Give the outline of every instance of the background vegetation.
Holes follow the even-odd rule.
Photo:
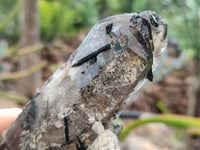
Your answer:
[[[88,28],[92,26],[99,20],[107,16],[122,13],[128,13],[138,11],[149,10],[153,10],[157,12],[164,17],[169,25],[169,34],[178,38],[182,47],[192,50],[192,54],[196,59],[198,61],[200,57],[199,49],[200,45],[199,43],[200,38],[199,21],[199,10],[200,0],[167,0],[163,1],[157,0],[144,0],[142,1],[134,0],[71,0],[39,0],[40,23],[41,35],[41,40],[45,42],[50,41],[56,38],[62,38],[65,40],[70,38],[83,28]],[[16,0],[13,5],[13,1],[4,0],[0,0],[0,37],[5,36],[11,39],[15,42],[19,41],[19,12],[21,4],[23,0]]]
[[[10,84],[13,84],[13,80],[24,78],[33,74],[37,71],[43,68],[42,77],[44,81],[46,79],[51,75],[46,73],[53,72],[59,65],[59,63],[66,61],[67,57],[63,57],[63,53],[58,54],[56,50],[60,48],[64,50],[65,54],[71,53],[76,47],[82,39],[77,38],[77,35],[81,32],[86,32],[98,21],[108,16],[123,13],[129,13],[138,11],[151,10],[155,11],[163,18],[165,18],[168,25],[168,31],[169,37],[174,37],[178,39],[179,53],[186,52],[184,57],[191,58],[194,62],[195,66],[193,70],[189,72],[194,79],[191,85],[192,92],[189,90],[190,95],[188,99],[194,99],[196,106],[199,100],[198,93],[200,93],[200,49],[200,0],[38,0],[40,37],[39,42],[32,46],[24,49],[19,49],[21,42],[22,33],[20,33],[22,27],[21,22],[23,6],[25,0],[0,0],[0,97],[5,97],[14,100],[19,103],[24,103],[29,99],[24,97],[29,95],[13,95],[4,91],[12,89]],[[22,71],[12,74],[2,74],[7,72],[18,71],[17,61],[16,57],[26,56],[39,51],[44,50],[40,53],[41,59],[41,63],[34,66],[29,66]],[[72,47],[67,47],[62,43],[70,43]],[[182,118],[186,123],[190,123],[190,119]],[[54,60],[58,57],[63,59],[62,61]],[[12,69],[8,69],[11,63],[12,63]],[[169,117],[174,120],[179,119],[177,118]],[[50,51],[48,47],[53,47]],[[199,119],[194,121],[199,123]],[[199,132],[199,125],[198,127],[198,134]],[[133,128],[134,127],[130,127],[129,130]],[[143,124],[140,121],[139,124]],[[61,54],[62,56],[57,57]],[[4,65],[1,64],[3,61]],[[48,67],[43,67],[48,65]]]

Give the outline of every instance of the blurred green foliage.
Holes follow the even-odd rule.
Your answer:
[[[17,16],[18,16],[21,6],[23,2],[23,0],[18,0],[14,2],[10,0],[0,0],[0,38],[6,36],[7,36],[12,39],[10,40],[16,41],[18,39],[19,35],[19,29],[18,31],[19,25],[19,20]]]
[[[41,38],[46,41],[51,40],[59,36],[64,36],[65,38],[69,37],[74,34],[81,29],[85,27],[87,27],[91,25],[98,20],[98,16],[97,9],[94,8],[95,0],[84,0],[80,1],[76,0],[75,1],[71,0],[40,0],[39,2],[40,18],[41,34]]]
[[[98,20],[111,15],[122,13],[128,13],[137,11],[150,10],[156,11],[160,15],[165,18],[169,26],[169,35],[175,36],[180,42],[182,48],[190,50],[191,54],[196,58],[197,62],[200,62],[200,6],[200,0],[141,0],[98,0],[39,0],[40,21],[41,33],[41,41],[50,41],[58,37],[63,39],[67,39],[76,34],[81,29],[90,27],[95,24]],[[19,25],[19,10],[16,5],[23,0],[16,0],[14,5],[14,2],[10,0],[0,0],[0,32],[0,36],[5,35],[12,39],[16,39],[18,33]],[[18,10],[17,14],[12,16],[12,20],[9,20],[4,27],[1,27],[2,22],[5,18],[9,17],[9,15],[13,10]]]

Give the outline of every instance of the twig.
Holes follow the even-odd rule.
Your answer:
[[[15,72],[11,73],[7,73],[0,75],[0,80],[3,81],[10,81],[19,79],[24,78],[35,73],[36,72],[42,69],[43,67],[47,65],[47,62],[46,61],[42,61],[42,62],[34,66],[27,70],[23,71]]]
[[[7,91],[1,91],[0,89],[0,97],[3,97],[14,101],[19,103],[23,103],[22,104],[26,103],[29,99],[23,96],[21,96],[17,94],[12,93]]]
[[[4,59],[6,59],[10,58],[14,56],[22,56],[30,54],[41,50],[44,46],[42,43],[36,43],[36,44],[29,46],[23,48],[19,50],[15,50],[6,56]]]
[[[159,115],[144,119],[138,119],[134,121],[127,126],[125,127],[120,136],[120,141],[122,142],[130,131],[135,128],[142,125],[149,123],[164,123],[168,125],[171,125],[175,127],[178,127],[186,129],[193,127],[193,128],[200,129],[200,119],[198,118],[185,116],[177,115],[171,115],[167,114],[169,115]]]
[[[31,46],[26,47],[19,50],[18,56],[21,56],[30,54],[36,52],[40,50],[44,47],[43,44],[39,43],[38,43],[36,44],[35,44]]]

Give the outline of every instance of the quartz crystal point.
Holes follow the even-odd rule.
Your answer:
[[[26,150],[29,149],[64,149],[69,150],[82,149],[86,149],[92,145],[95,139],[99,136],[92,128],[96,122],[101,123],[105,130],[113,128],[115,117],[120,111],[125,103],[126,98],[139,86],[140,80],[146,79],[153,80],[152,72],[157,64],[162,50],[166,47],[167,39],[167,25],[165,21],[154,12],[148,11],[135,13],[115,15],[104,19],[96,23],[80,45],[71,56],[69,60],[60,67],[45,83],[37,92],[37,94],[27,103],[19,117],[12,123],[3,135],[2,133],[0,149]]]

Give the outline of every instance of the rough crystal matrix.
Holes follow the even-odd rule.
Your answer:
[[[167,25],[164,20],[159,17],[155,12],[149,11],[135,13],[123,14],[109,17],[98,22],[92,29],[80,45],[71,56],[69,60],[58,69],[46,82],[39,90],[35,97],[27,104],[20,115],[12,125],[11,124],[6,133],[2,138],[0,149],[19,149],[23,150],[32,149],[66,149],[70,150],[77,149],[85,149],[92,145],[93,141],[98,138],[98,134],[92,128],[94,124],[101,123],[105,129],[109,129],[113,128],[113,123],[117,114],[123,106],[126,99],[130,93],[134,91],[140,80],[146,78],[151,81],[153,79],[152,68],[154,69],[156,65],[162,50],[166,45],[167,37]]]

